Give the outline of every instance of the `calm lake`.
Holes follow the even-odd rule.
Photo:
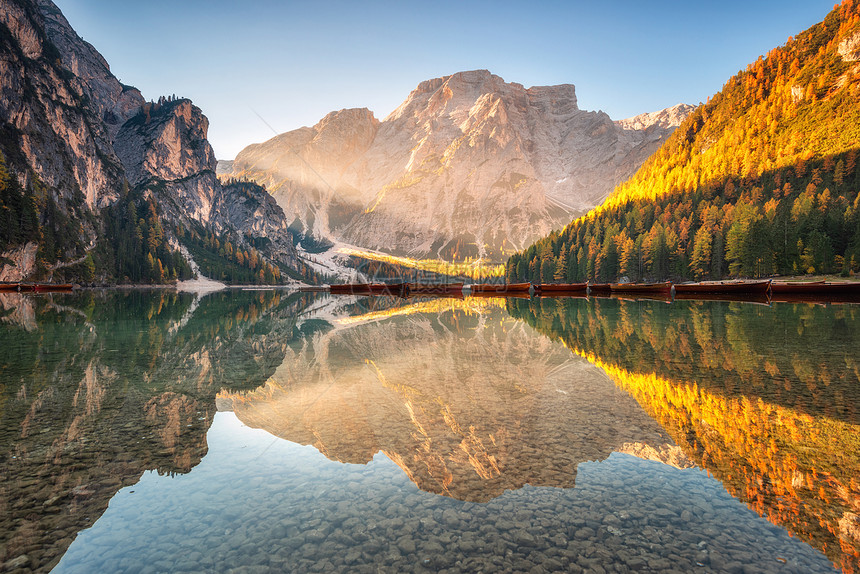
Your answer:
[[[551,298],[393,299],[232,290],[200,297],[160,290],[37,295],[0,294],[0,572],[236,572],[860,572],[860,305]]]

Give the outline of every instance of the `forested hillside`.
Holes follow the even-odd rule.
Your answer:
[[[844,0],[826,19],[759,59],[727,82],[722,91],[696,110],[629,181],[619,186],[603,205],[510,258],[505,271],[509,280],[560,281],[684,278],[695,279],[809,273],[854,273],[860,270],[860,214],[858,156],[860,149],[860,1]]]

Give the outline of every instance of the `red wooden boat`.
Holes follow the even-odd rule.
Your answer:
[[[16,293],[19,289],[19,283],[0,283],[0,291],[5,292],[12,291],[16,291]]]
[[[352,294],[356,291],[365,291],[370,289],[371,284],[335,284],[329,286],[329,292],[333,294]]]
[[[607,283],[587,283],[588,288],[587,291],[589,295],[606,295],[608,296],[611,292],[611,284]]]
[[[672,285],[669,281],[661,283],[616,283],[610,284],[610,289],[612,293],[620,293],[635,294],[639,293],[648,294],[671,294]]]
[[[588,283],[577,283],[567,284],[562,283],[558,284],[538,284],[534,286],[535,293],[543,295],[547,294],[568,293],[578,293],[580,292],[585,293],[588,287]]]
[[[464,285],[463,283],[449,283],[431,284],[411,283],[407,285],[409,295],[448,295],[461,293]]]
[[[819,282],[799,290],[787,290],[782,287],[774,290],[773,301],[780,302],[836,303],[860,303],[860,282],[838,282],[834,283]]]
[[[73,284],[33,284],[33,290],[39,292],[73,291]]]
[[[771,290],[773,294],[792,293],[817,293],[821,286],[825,284],[824,280],[819,281],[801,282],[784,282],[772,281],[771,286]]]
[[[501,283],[497,284],[474,284],[470,286],[471,294],[496,294],[503,295],[507,293],[528,293],[531,287],[531,283],[526,283],[504,284]]]
[[[812,282],[773,282],[771,285],[772,292],[779,295],[790,294],[823,295],[829,296],[836,295],[844,296],[847,295],[860,295],[860,282],[842,282],[830,283],[823,280]]]
[[[771,286],[771,280],[766,281],[723,281],[692,283],[676,284],[674,286],[676,297],[680,294],[684,295],[689,294],[767,294]]]

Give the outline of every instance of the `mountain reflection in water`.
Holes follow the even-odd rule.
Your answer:
[[[329,458],[343,462],[367,463],[380,451],[400,466],[421,489],[463,500],[484,502],[525,484],[573,488],[579,462],[605,459],[612,451],[647,453],[690,466],[677,447],[629,395],[616,387],[602,371],[507,315],[504,299],[442,299],[353,316],[339,322],[334,329],[311,338],[306,346],[288,352],[286,359],[265,385],[255,391],[219,394],[219,409],[234,411],[244,423],[297,443],[312,445]]]
[[[824,558],[746,510],[701,472],[641,461],[648,458],[682,468],[695,464],[711,472],[739,500],[824,553],[846,572],[858,572],[860,441],[858,423],[860,307],[681,302],[672,303],[582,299],[429,299],[420,301],[232,291],[197,298],[165,290],[38,296],[0,295],[0,568],[65,572],[134,570],[154,557],[151,568],[179,571],[226,570],[239,566],[310,571],[326,566],[356,570],[513,569],[587,570],[614,561],[630,569],[691,568],[700,563],[717,572],[743,562],[786,561],[793,571],[821,571]],[[214,420],[228,421],[208,437],[221,449],[213,457],[206,439]]]
[[[208,296],[200,305],[193,295],[164,291],[136,291],[35,296],[0,292],[0,538],[0,562],[42,571],[56,564],[79,530],[89,527],[105,510],[112,496],[123,486],[135,484],[145,470],[157,470],[159,474],[188,473],[207,452],[206,434],[215,412],[215,394],[225,388],[253,388],[263,383],[281,361],[292,333],[298,300],[282,301],[279,293],[221,293]]]

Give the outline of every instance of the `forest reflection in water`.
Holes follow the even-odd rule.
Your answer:
[[[56,564],[79,530],[89,527],[103,513],[113,495],[122,487],[135,484],[147,469],[169,476],[189,472],[207,453],[206,434],[215,413],[215,393],[226,388],[254,388],[264,382],[281,360],[294,325],[301,298],[282,298],[278,292],[222,293],[199,300],[192,295],[163,290],[149,291],[134,290],[51,295],[0,293],[0,565],[44,571]]]
[[[601,368],[660,424],[695,463],[711,472],[734,495],[762,515],[820,549],[847,572],[857,572],[860,564],[860,349],[860,305],[775,304],[766,306],[738,303],[685,301],[667,305],[650,301],[539,299],[528,302],[508,300],[508,311]]]
[[[486,299],[401,301],[233,291],[201,298],[159,291],[2,299],[0,482],[4,501],[0,562],[44,571],[58,562],[78,532],[83,532],[61,563],[60,572],[138,563],[154,548],[104,548],[121,542],[121,533],[168,547],[185,544],[164,526],[176,516],[180,530],[210,524],[212,539],[193,538],[199,549],[229,546],[217,532],[221,513],[246,517],[242,546],[259,549],[272,542],[288,554],[248,558],[254,564],[310,570],[325,564],[417,570],[485,563],[501,568],[556,563],[570,571],[602,563],[675,567],[702,563],[714,570],[732,561],[780,556],[802,572],[819,568],[814,558],[744,517],[702,478],[642,465],[645,457],[685,469],[695,464],[712,472],[735,497],[822,551],[848,573],[857,569],[857,320],[858,307],[760,306],[720,303]],[[242,459],[221,430],[207,438],[217,405],[244,423],[288,440],[284,445],[257,438],[261,460]],[[673,488],[689,489],[688,512],[655,486],[675,481]],[[449,556],[410,562],[410,553],[424,556],[436,543],[451,548]],[[355,519],[390,525],[390,530],[343,527]],[[359,500],[374,501],[380,514],[352,514]],[[177,495],[157,513],[168,483]],[[403,486],[398,476],[433,494],[419,494]],[[535,486],[570,488],[557,496]],[[610,485],[619,490],[605,501],[600,493]],[[269,516],[267,525],[251,526],[261,516]],[[228,551],[222,567],[235,566]],[[285,502],[265,510],[265,500]],[[241,498],[230,493],[243,483]]]

